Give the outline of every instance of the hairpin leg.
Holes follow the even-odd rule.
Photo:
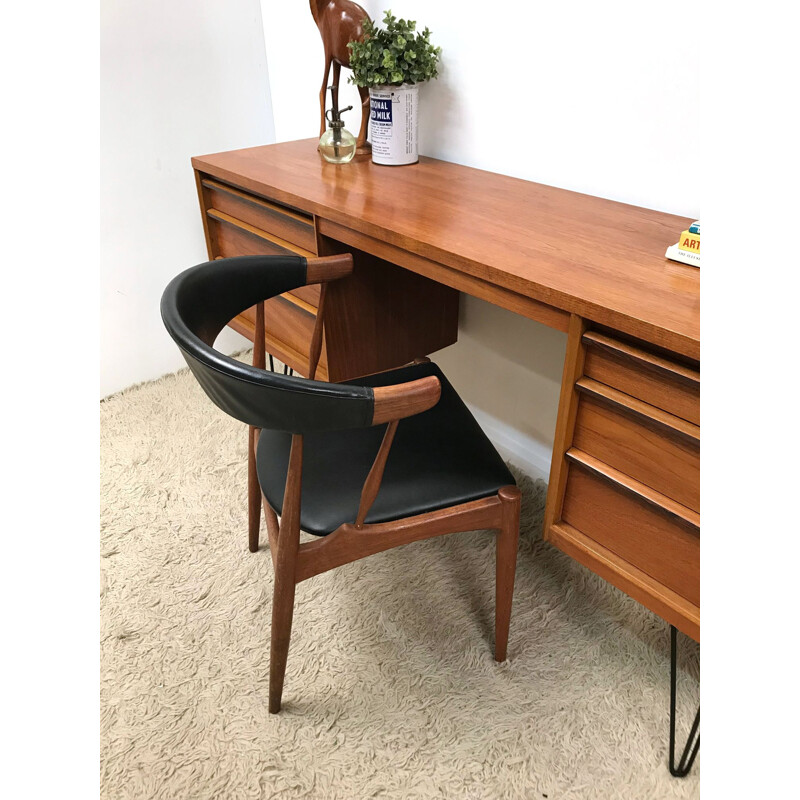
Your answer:
[[[688,774],[699,751],[700,741],[699,730],[700,710],[699,707],[677,768],[675,764],[675,739],[677,672],[677,629],[671,625],[671,681],[670,714],[669,771],[675,777],[684,777]]]
[[[269,367],[271,372],[274,372],[275,370],[274,366],[274,362],[272,354],[268,354],[269,360]]]

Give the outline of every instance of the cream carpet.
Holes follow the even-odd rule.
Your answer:
[[[434,539],[386,552],[300,584],[281,715],[268,715],[267,698],[272,570],[268,550],[248,553],[246,527],[246,429],[208,402],[187,370],[106,398],[101,405],[101,635],[101,781],[103,798],[326,798],[515,798],[561,800],[572,798],[682,798],[699,796],[700,757],[688,779],[674,779],[668,774],[669,634],[665,623],[540,539],[545,484],[521,477],[524,507],[508,662],[499,666],[492,660],[494,535],[478,532]],[[698,701],[699,647],[680,636],[679,739],[684,740]]]

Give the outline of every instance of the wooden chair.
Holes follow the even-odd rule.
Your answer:
[[[495,660],[506,659],[519,529],[520,493],[504,463],[438,366],[427,361],[336,385],[313,380],[322,345],[325,283],[348,276],[352,269],[352,255],[306,259],[299,256],[243,256],[201,264],[178,275],[165,290],[161,304],[163,321],[205,392],[223,411],[250,425],[250,551],[258,550],[260,511],[263,507],[275,575],[271,636],[269,711],[279,712],[291,632],[296,584],[333,568],[400,545],[452,532],[486,529],[497,530]],[[277,374],[264,369],[263,301],[306,284],[322,283],[319,313],[311,341],[309,378]],[[213,342],[229,319],[257,304],[254,366],[242,364],[213,349]],[[300,529],[320,537],[300,545]]]

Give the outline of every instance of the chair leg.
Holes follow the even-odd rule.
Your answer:
[[[293,435],[283,506],[283,510],[274,561],[275,579],[272,612],[269,698],[269,712],[274,714],[280,711],[282,694],[293,619],[296,579],[296,570],[300,533],[300,501],[303,449],[302,435]]]
[[[498,531],[496,547],[496,611],[495,634],[495,661],[502,662],[506,659],[518,547],[521,494],[517,486],[509,486],[501,489],[498,493],[502,506],[502,518],[501,527]]]
[[[283,687],[292,627],[296,583],[295,578],[295,559],[286,557],[279,545],[275,568],[275,579],[272,610],[269,698],[269,712],[273,714],[280,712]]]
[[[256,446],[258,434],[258,428],[249,426],[248,453],[248,512],[249,548],[250,552],[257,552],[259,547],[259,541],[261,510],[261,490],[258,479],[256,465]]]

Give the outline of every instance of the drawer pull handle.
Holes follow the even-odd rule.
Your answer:
[[[288,302],[303,311],[313,316],[317,316],[317,308],[316,308],[300,298],[290,293],[285,293],[279,296],[280,298]]]
[[[309,258],[316,258],[315,254],[242,221],[216,209],[209,208],[206,213],[210,217],[218,221],[228,224],[262,240],[268,241],[284,249],[289,252]]]
[[[648,504],[674,521],[681,523],[699,534],[700,526],[700,515],[668,497],[639,482],[593,457],[575,448],[570,448],[566,454],[567,460],[584,468],[599,478],[605,481]]]
[[[204,187],[225,193],[256,206],[290,217],[310,227],[313,227],[313,222],[310,215],[306,215],[299,211],[246,193],[238,190],[230,186],[208,179],[203,179],[201,182]]]
[[[583,340],[586,345],[596,347],[619,357],[636,362],[639,366],[690,386],[699,390],[700,376],[698,371],[615,339],[595,331],[588,331],[583,335]]]
[[[698,447],[700,443],[700,427],[630,396],[618,390],[587,377],[582,377],[576,383],[576,389],[612,406],[625,411],[644,424],[665,432],[679,437]]]

